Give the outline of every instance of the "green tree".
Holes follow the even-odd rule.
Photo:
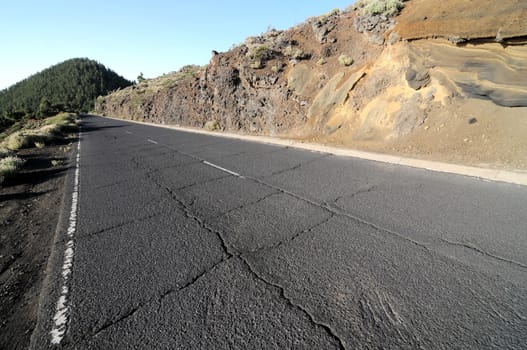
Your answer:
[[[44,96],[41,100],[39,107],[39,111],[38,115],[41,117],[45,117],[44,118],[52,115],[54,111],[51,104],[47,98],[45,97]]]

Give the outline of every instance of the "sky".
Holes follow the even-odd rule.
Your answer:
[[[300,1],[296,0],[267,0],[263,2],[252,2],[236,0],[218,0],[214,1],[196,0],[175,1],[149,0],[138,1],[134,0],[46,0],[6,0],[0,2],[0,90],[48,67],[71,58],[84,57],[96,60],[128,79],[133,80],[142,72],[145,78],[151,78],[177,70],[187,64],[205,65],[209,62],[212,50],[226,51],[235,44],[242,43],[247,37],[261,34],[269,28],[286,29],[302,22],[309,17],[323,14],[337,8],[343,9],[352,4],[353,0]]]

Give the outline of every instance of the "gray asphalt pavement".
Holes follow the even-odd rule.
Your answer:
[[[52,345],[50,335],[60,288],[60,268],[63,258],[60,231],[50,279],[32,343],[32,348],[99,349],[527,349],[527,187],[500,183],[288,148],[183,132],[94,117],[84,117],[81,137],[79,202],[71,279],[67,283],[67,320],[65,334],[59,345]]]

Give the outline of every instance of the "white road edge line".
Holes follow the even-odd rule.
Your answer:
[[[60,296],[57,302],[55,314],[53,318],[54,324],[50,333],[51,337],[51,343],[57,345],[61,343],[65,333],[69,315],[68,296],[69,291],[68,284],[68,280],[72,272],[74,251],[74,235],[76,230],[78,209],[79,193],[79,172],[81,135],[79,131],[79,140],[77,146],[76,167],[75,171],[74,184],[72,195],[72,200],[67,233],[68,240],[65,246],[64,259],[62,269],[62,287],[60,292]]]
[[[150,139],[147,139],[147,141],[154,144],[158,144],[159,143],[155,141]]]
[[[203,161],[203,163],[210,166],[215,168],[232,175],[242,178],[244,178],[244,177],[240,175],[240,174],[230,170],[224,168],[214,164],[207,161]]]

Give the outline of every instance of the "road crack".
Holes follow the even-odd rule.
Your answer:
[[[85,239],[90,238],[97,235],[122,227],[132,224],[137,224],[150,219],[154,218],[163,214],[163,212],[159,212],[157,213],[156,213],[145,216],[138,218],[133,219],[120,223],[107,227],[103,228],[99,230],[87,233],[83,235],[78,235],[77,239]],[[66,242],[66,239],[63,239],[62,242]]]
[[[280,293],[281,298],[287,302],[291,307],[298,310],[307,316],[311,323],[317,327],[322,329],[332,338],[336,341],[338,345],[341,350],[345,350],[346,349],[344,341],[340,338],[335,330],[328,324],[321,321],[317,320],[315,316],[310,313],[305,307],[300,304],[293,301],[286,293],[286,289],[282,286],[267,279],[259,274],[251,265],[247,258],[242,255],[238,256],[246,266],[253,276],[265,284],[272,287],[276,288]]]
[[[146,307],[151,306],[157,303],[159,304],[158,311],[159,312],[163,300],[167,297],[175,293],[179,293],[191,287],[222,264],[230,260],[234,256],[227,256],[229,257],[224,257],[207,268],[184,284],[178,287],[169,289],[155,297],[138,304],[116,318],[113,319],[106,322],[102,325],[94,330],[89,334],[74,342],[67,345],[74,347],[81,344],[89,338],[94,338],[111,328],[133,317],[138,312]]]
[[[337,203],[341,200],[345,198],[351,199],[356,196],[360,194],[369,193],[375,191],[378,186],[379,185],[371,185],[367,187],[357,190],[357,191],[350,194],[344,195],[338,197],[329,204],[328,202],[324,202],[323,205],[326,206],[330,207],[332,206],[338,210],[344,211],[346,210]]]
[[[329,213],[337,216],[349,218],[353,221],[358,222],[369,227],[370,227],[379,232],[384,232],[404,240],[422,248],[431,253],[431,249],[425,244],[396,232],[378,225],[374,223],[351,214],[343,210],[340,210],[332,207],[326,203],[320,203],[280,187],[271,184],[257,178],[247,176],[246,178],[262,185],[275,189],[281,193],[285,194],[320,208]]]
[[[271,193],[266,195],[265,196],[253,201],[248,202],[231,209],[217,215],[212,218],[216,219],[229,214],[238,210],[245,208],[245,207],[258,204],[275,195],[279,194],[281,192],[275,191]]]
[[[152,176],[147,177],[158,187],[163,190],[167,192],[180,210],[182,210],[185,217],[194,221],[202,228],[211,233],[217,236],[220,242],[222,249],[227,256],[229,258],[235,255],[235,253],[231,251],[231,249],[223,236],[220,232],[207,225],[201,218],[197,216],[192,213],[189,205],[183,200],[179,198],[174,190],[160,183],[157,179]],[[228,175],[221,178],[230,177],[232,175]],[[140,168],[141,164],[136,163]]]
[[[197,216],[192,213],[190,208],[183,200],[179,199],[173,191],[167,187],[163,187],[171,196],[173,200],[177,203],[179,208],[183,211],[185,217],[194,221],[202,228],[211,233],[217,236],[221,244],[222,248],[224,252],[229,258],[237,254],[233,252],[227,243],[220,231],[214,229],[205,223],[201,218]]]
[[[468,243],[453,241],[443,238],[439,238],[439,240],[449,245],[459,246],[476,252],[480,254],[491,258],[497,260],[525,269],[527,269],[527,265],[521,263],[516,261],[499,256],[488,252],[478,247]]]
[[[180,168],[183,168],[188,166],[195,165],[200,163],[202,162],[198,160],[193,158],[192,157],[193,161],[186,163],[155,168],[145,167],[147,166],[140,166],[147,171],[146,172],[147,177],[153,174],[160,172],[160,171],[173,170]],[[140,165],[136,159],[137,158],[132,158],[132,162],[133,162],[138,166]]]
[[[208,270],[210,271],[221,263],[237,256],[247,267],[251,273],[260,281],[279,290],[281,297],[292,307],[300,311],[307,316],[310,321],[317,327],[321,328],[338,343],[340,349],[345,349],[344,341],[335,333],[331,326],[318,320],[304,307],[288,297],[285,288],[277,284],[267,280],[257,272],[251,265],[247,258],[230,246],[221,232],[212,228],[208,225],[198,216],[193,214],[189,205],[183,200],[178,197],[174,190],[161,184],[154,178],[150,176],[148,177],[160,188],[168,192],[173,200],[177,203],[179,208],[184,212],[185,217],[198,223],[199,226],[211,233],[215,234],[221,242],[222,249],[226,255],[224,259]],[[290,242],[296,239],[301,235],[311,231],[317,227],[326,223],[336,215],[326,208],[323,208],[331,213],[329,217],[319,223],[299,232],[293,236],[286,240],[282,240],[272,247],[266,247],[262,249],[269,250]],[[280,193],[286,193],[280,188],[276,188],[275,192],[257,200],[252,204],[260,202],[273,195]],[[187,288],[198,281],[206,273],[203,273],[185,286],[180,290]],[[168,291],[158,299],[159,303],[168,295],[175,291]],[[127,314],[129,318],[137,312],[133,310]],[[232,210],[240,209],[252,203],[247,203]],[[121,317],[118,322],[120,322],[128,317]],[[262,184],[269,187],[269,184],[263,182]],[[103,327],[103,330],[110,327]],[[248,252],[254,254],[255,252]]]
[[[183,191],[192,187],[194,187],[199,185],[203,185],[214,182],[230,177],[234,176],[230,174],[225,174],[227,175],[224,175],[205,180],[199,181],[186,185],[179,187],[173,190],[174,191]]]
[[[319,227],[324,225],[334,218],[335,214],[330,214],[329,216],[320,222],[315,224],[310,227],[303,230],[293,235],[287,239],[280,240],[280,241],[272,245],[268,246],[260,247],[260,248],[244,252],[253,255],[258,254],[264,251],[268,251],[276,249],[284,245],[288,244],[292,242],[301,236],[310,232]]]
[[[275,176],[280,175],[284,173],[296,170],[302,167],[312,163],[314,162],[330,156],[330,154],[323,154],[320,156],[312,159],[308,161],[299,163],[292,167],[284,169],[274,172],[267,176],[265,176],[266,178]]]

